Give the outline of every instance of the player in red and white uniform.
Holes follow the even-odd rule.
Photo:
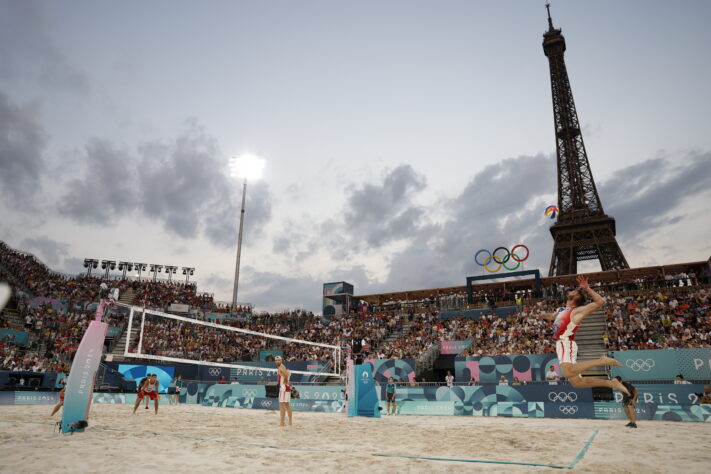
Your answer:
[[[277,374],[277,383],[279,387],[279,398],[280,420],[280,426],[285,426],[285,416],[288,412],[289,427],[292,425],[292,409],[290,405],[291,393],[291,387],[289,381],[290,373],[286,367],[282,363],[282,357],[278,356],[275,359],[275,363],[278,369]]]
[[[52,411],[50,416],[52,416],[63,406],[65,394],[66,386],[63,386],[59,393],[59,401],[54,407]]]
[[[159,383],[157,380],[157,374],[151,374],[151,376],[146,378],[143,383],[139,390],[139,393],[137,397],[133,412],[135,414],[137,409],[144,397],[148,397],[155,402],[155,414],[158,414],[159,399],[158,395]]]
[[[610,357],[602,356],[599,359],[577,363],[577,345],[575,341],[575,334],[581,325],[585,317],[601,308],[605,304],[605,300],[597,293],[589,287],[588,277],[578,276],[576,279],[580,287],[567,292],[566,307],[560,308],[557,312],[544,314],[538,317],[554,321],[554,339],[556,343],[556,350],[562,374],[576,388],[591,387],[607,387],[618,390],[629,396],[627,389],[617,379],[609,380],[579,376],[585,371],[598,366],[622,366],[620,362]],[[588,304],[584,304],[587,296],[593,301]]]

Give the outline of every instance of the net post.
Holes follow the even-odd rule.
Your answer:
[[[127,334],[124,353],[125,356],[128,356],[129,352],[129,346],[131,338],[131,333],[134,313],[134,309],[133,305],[130,309],[130,311],[127,329]]]
[[[144,307],[142,314],[142,317],[140,330],[138,347],[137,348],[137,352],[138,354],[142,354],[142,343],[144,331],[145,319],[146,311]]]

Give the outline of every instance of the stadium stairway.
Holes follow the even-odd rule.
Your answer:
[[[378,346],[375,351],[376,354],[380,352],[383,349],[389,344],[397,339],[399,335],[408,331],[410,327],[417,323],[413,321],[404,320],[402,327],[402,333],[394,331],[390,332],[383,340]]]
[[[132,288],[128,288],[124,293],[119,296],[119,302],[123,304],[130,305],[132,305],[135,297],[135,290]]]
[[[606,321],[604,311],[600,310],[592,314],[585,318],[584,322],[576,334],[576,341],[578,345],[578,352],[577,361],[581,362],[595,359],[608,353],[604,343],[604,337],[606,330]],[[596,367],[582,374],[584,376],[606,376],[608,372],[606,367]]]
[[[124,358],[123,354],[124,352],[126,341],[128,335],[125,329],[120,335],[118,341],[114,345],[111,354],[114,360],[123,360]],[[120,303],[130,305],[132,304],[135,296],[135,289],[130,288],[118,298]],[[139,331],[136,328],[135,319],[134,322],[134,328],[131,332],[132,340],[129,347],[136,347],[139,335]]]

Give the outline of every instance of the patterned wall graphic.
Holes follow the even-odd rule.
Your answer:
[[[511,356],[459,357],[455,358],[455,380],[459,382],[468,382],[472,376],[477,382],[498,382],[503,374],[510,383],[515,376],[521,381],[545,381],[545,375],[551,365],[558,371],[558,362],[556,354],[532,354]]]
[[[413,381],[416,374],[416,364],[415,359],[409,358],[404,359],[368,359],[363,362],[370,364],[372,368],[373,378],[378,382],[383,383],[387,383],[389,377],[393,377],[397,380],[403,379],[407,381]]]
[[[655,350],[625,351],[613,351],[613,357],[620,361],[623,365],[622,367],[612,367],[612,373],[628,380],[649,380],[653,379],[672,380],[676,375],[681,374],[688,380],[711,380],[711,349],[697,348],[699,349],[677,349]]]

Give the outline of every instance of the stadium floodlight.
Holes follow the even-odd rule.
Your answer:
[[[264,159],[252,154],[245,154],[240,156],[234,157],[229,162],[230,175],[236,178],[243,179],[243,187],[240,217],[236,263],[234,284],[233,288],[232,309],[237,306],[238,289],[243,229],[245,210],[245,204],[247,180],[256,180],[261,177],[266,164]]]
[[[178,267],[177,266],[167,265],[165,267],[165,273],[169,274],[168,275],[168,280],[169,282],[172,281],[172,275],[176,273]]]
[[[90,276],[91,274],[92,269],[96,269],[98,265],[99,261],[99,260],[96,259],[86,258],[84,260],[84,267],[87,268],[87,276]]]
[[[193,275],[194,275],[194,270],[196,269],[189,267],[182,267],[182,274],[186,276],[186,281],[185,279],[186,285],[189,281],[189,277]]]
[[[120,261],[118,264],[118,270],[123,272],[122,273],[122,279],[126,279],[127,272],[133,271],[132,270],[133,266],[131,262]]]
[[[163,265],[154,264],[150,264],[150,270],[153,274],[153,281],[157,281],[157,273],[160,273],[163,267]]]
[[[143,263],[134,263],[134,265],[136,272],[136,279],[137,277],[140,282],[141,273],[146,270],[147,266],[147,264]]]
[[[102,260],[101,263],[101,268],[105,270],[104,278],[108,279],[109,277],[110,271],[115,269],[116,267],[116,261],[106,260]]]
[[[230,175],[233,177],[246,180],[257,180],[262,176],[266,163],[264,159],[252,154],[245,154],[239,156],[233,157],[229,162]]]

